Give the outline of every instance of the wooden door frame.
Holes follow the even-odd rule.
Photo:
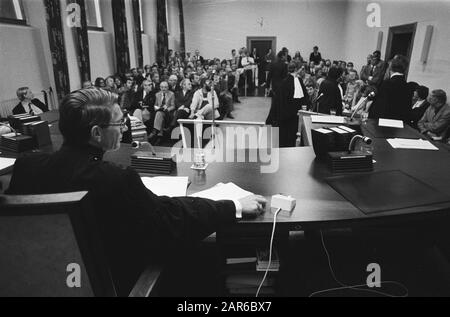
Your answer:
[[[271,41],[272,43],[272,52],[275,56],[277,54],[277,50],[276,52],[277,46],[277,37],[275,36],[247,36],[247,47],[250,54],[251,42],[254,41],[262,41],[260,40],[267,41]]]
[[[409,62],[408,66],[405,72],[405,76],[406,78],[409,71],[409,66],[411,61],[412,51],[414,46],[414,42],[416,33],[417,26],[417,22],[415,23],[407,24],[391,27],[389,29],[387,42],[386,46],[385,57],[386,62],[388,62],[388,58],[391,54],[392,44],[393,38],[395,34],[412,33],[411,44],[408,52],[406,57],[408,58]]]

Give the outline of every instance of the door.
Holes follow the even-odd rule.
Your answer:
[[[417,25],[417,23],[412,23],[414,24],[410,24],[393,27],[390,28],[388,38],[385,57],[386,61],[391,60],[395,55],[400,54],[406,57],[410,62],[413,47],[414,43],[414,39]],[[407,77],[409,66],[408,64],[408,69],[406,70],[405,75]]]
[[[266,76],[266,71],[265,73],[266,67],[264,58],[267,53],[269,49],[272,49],[273,56],[276,56],[276,37],[247,37],[247,47],[250,53],[255,47],[260,60],[258,70],[258,78],[260,83],[265,82]]]

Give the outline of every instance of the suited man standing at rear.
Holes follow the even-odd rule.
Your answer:
[[[303,104],[309,106],[309,97],[305,86],[298,76],[301,69],[301,64],[292,61],[288,66],[288,70],[289,74],[283,82],[280,88],[278,100],[279,102],[279,138],[280,142],[279,147],[295,147],[296,136],[298,131],[298,118],[297,114]]]
[[[382,83],[380,87],[379,92],[374,101],[369,111],[369,117],[375,119],[383,118],[388,119],[402,120],[409,123],[411,116],[411,102],[412,94],[411,90],[407,84],[405,77],[405,72],[408,65],[408,61],[406,57],[398,54],[391,62],[391,71],[390,78]]]
[[[48,107],[39,100],[34,98],[32,91],[27,87],[22,87],[17,90],[16,94],[20,101],[21,102],[12,109],[13,115],[28,113],[32,115],[38,115],[48,111]]]

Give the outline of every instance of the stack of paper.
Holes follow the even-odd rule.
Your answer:
[[[398,149],[410,149],[431,150],[440,150],[436,147],[430,142],[426,140],[416,139],[418,140],[410,139],[401,139],[395,138],[397,139],[387,139],[388,142],[393,148]]]
[[[156,195],[160,196],[177,197],[181,197],[186,196],[188,184],[188,177],[142,177],[142,181],[146,187]]]
[[[195,197],[204,198],[217,201],[218,200],[239,200],[246,197],[253,195],[253,193],[244,190],[238,186],[233,183],[228,183],[226,184],[220,183],[215,186],[207,190],[199,192],[190,196]]]

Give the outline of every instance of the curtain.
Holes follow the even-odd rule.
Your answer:
[[[63,30],[61,16],[61,12],[60,1],[48,0],[44,0],[46,11],[46,15],[48,34],[50,47],[52,58],[52,63],[58,100],[60,100],[70,92],[70,85],[67,62]]]
[[[85,0],[69,0],[69,3],[74,3],[78,4],[80,8],[81,20],[81,27],[77,27],[71,28],[74,34],[75,44],[77,52],[78,65],[81,77],[81,82],[91,81],[90,64],[89,47],[88,32],[86,16]]]
[[[167,30],[166,7],[166,0],[157,0],[157,60],[159,64],[165,65],[167,64],[168,46],[168,34]]]
[[[142,38],[141,24],[140,13],[140,1],[142,0],[132,0],[133,9],[134,23],[135,32],[136,38],[137,53],[138,59],[138,64],[141,68],[143,65],[143,59]]]
[[[126,15],[125,10],[125,4],[124,0],[111,0],[112,5],[115,39],[116,63],[116,69],[117,73],[122,74],[126,73],[130,67],[130,59],[128,47],[129,47],[128,40]]]
[[[182,54],[184,61],[185,45],[185,37],[184,18],[183,4],[182,1],[184,0],[178,0],[179,14],[180,34],[180,50]]]

